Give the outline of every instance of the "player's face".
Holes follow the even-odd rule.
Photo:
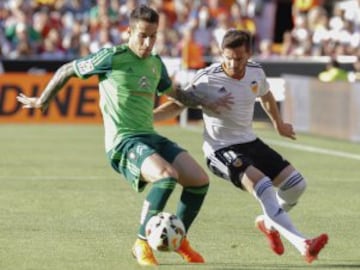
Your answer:
[[[242,47],[232,48],[225,48],[222,53],[223,61],[223,67],[227,75],[233,78],[241,79],[244,76],[247,62],[250,56],[250,52],[246,50],[246,46],[240,46]]]
[[[156,40],[157,30],[159,25],[155,23],[149,23],[145,21],[138,21],[133,27],[129,28],[129,41],[128,43],[130,48],[135,54],[141,58],[145,58],[150,55]]]

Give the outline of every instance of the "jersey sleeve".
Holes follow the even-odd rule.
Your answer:
[[[263,96],[264,95],[269,91],[270,91],[270,87],[269,83],[266,78],[265,71],[264,73],[263,69],[260,69],[260,79],[261,77],[260,83],[259,96]]]
[[[199,97],[203,97],[203,94],[201,93],[208,93],[207,88],[208,90],[208,77],[206,72],[204,69],[200,69],[195,75],[191,83],[190,83],[185,87],[184,91],[192,91],[195,95]]]
[[[73,61],[73,65],[76,75],[80,78],[87,78],[93,75],[97,75],[105,73],[112,69],[112,57],[115,51],[115,48],[104,48],[93,54],[87,56]]]
[[[165,93],[170,91],[172,87],[172,83],[171,79],[168,74],[167,69],[160,57],[157,58],[160,60],[160,66],[161,70],[160,79],[159,83],[157,87],[158,93],[158,95],[162,95]]]

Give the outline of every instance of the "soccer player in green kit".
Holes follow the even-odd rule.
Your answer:
[[[77,77],[85,79],[93,75],[97,75],[99,79],[100,106],[103,117],[105,136],[105,147],[111,166],[125,178],[137,192],[142,192],[148,183],[152,184],[143,205],[138,236],[132,249],[132,253],[140,265],[157,265],[158,263],[151,249],[146,241],[145,232],[145,226],[150,217],[163,210],[169,198],[177,183],[183,187],[176,213],[184,223],[187,231],[198,214],[208,189],[209,183],[207,174],[201,167],[186,151],[170,140],[160,135],[154,130],[153,121],[154,98],[156,94],[169,93],[173,96],[182,91],[173,90],[171,81],[164,65],[159,56],[151,53],[156,39],[159,17],[156,11],[142,4],[133,10],[130,16],[129,35],[128,44],[124,44],[110,48],[103,48],[98,52],[62,65],[56,72],[45,88],[40,97],[28,97],[21,93],[16,99],[26,108],[38,108],[45,110],[58,91],[63,87],[70,78]],[[187,236],[182,242],[180,247],[176,252],[182,256],[185,261],[192,263],[204,263],[203,257],[190,246]]]

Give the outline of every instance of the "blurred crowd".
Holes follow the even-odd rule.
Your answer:
[[[301,1],[293,0],[292,5],[291,23],[284,33],[280,42],[275,42],[272,33],[278,0],[152,0],[148,1],[126,0],[1,0],[0,5],[0,57],[13,59],[35,57],[41,59],[67,59],[83,56],[102,48],[127,41],[128,14],[139,3],[147,3],[160,12],[160,22],[158,36],[155,49],[161,56],[181,57],[185,67],[193,69],[203,67],[210,58],[219,56],[219,42],[227,29],[236,28],[250,31],[254,37],[254,51],[256,56],[265,58],[284,57],[351,55],[360,56],[360,0],[351,1],[336,1],[330,10],[325,8],[322,1]],[[303,7],[300,3],[309,3]]]
[[[294,15],[294,24],[292,30],[284,32],[283,41],[283,53],[292,55],[305,56],[309,55],[314,56],[327,56],[334,57],[342,55],[360,55],[359,44],[360,46],[360,0],[346,0],[344,1],[335,1],[330,11],[324,8],[320,3],[327,1],[320,1],[308,9],[304,10],[296,10],[296,6],[294,6],[293,17]],[[297,2],[307,2],[303,0]]]

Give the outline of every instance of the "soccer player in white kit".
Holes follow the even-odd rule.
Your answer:
[[[212,173],[233,183],[236,187],[249,192],[255,197],[262,207],[263,214],[257,217],[255,223],[257,228],[266,236],[272,250],[279,255],[283,255],[284,249],[281,236],[287,239],[304,257],[307,262],[312,263],[329,239],[326,233],[314,238],[308,238],[296,229],[287,213],[291,208],[295,206],[306,187],[305,179],[292,165],[273,149],[267,145],[254,133],[252,126],[254,107],[257,98],[259,98],[262,106],[270,118],[274,127],[280,135],[295,140],[295,133],[291,124],[284,123],[281,117],[275,100],[267,82],[265,73],[259,64],[249,60],[251,55],[251,35],[244,31],[230,29],[225,34],[222,43],[222,53],[223,61],[212,65],[199,71],[191,83],[185,90],[188,94],[188,100],[180,101],[187,106],[192,106],[200,99],[212,100],[231,95],[233,103],[229,109],[222,107],[219,113],[203,108],[204,131],[203,136],[204,140],[203,149],[208,167]],[[172,113],[176,110],[175,101],[162,107],[163,113],[167,110]],[[181,105],[177,104],[179,111],[181,110]]]

